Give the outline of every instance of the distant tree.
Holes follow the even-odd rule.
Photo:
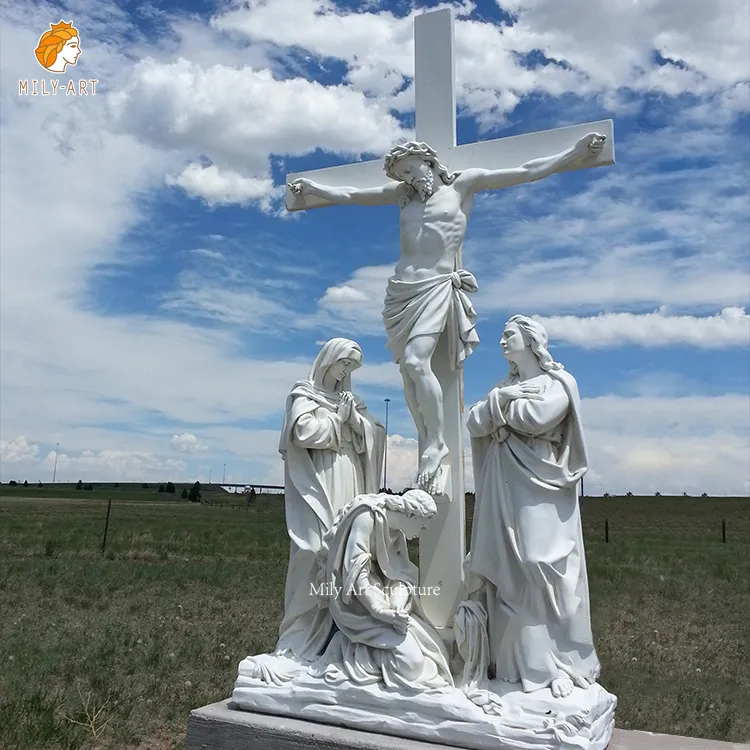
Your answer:
[[[141,485],[141,489],[148,489],[148,484],[146,483],[144,483]]]
[[[17,484],[18,484],[16,480],[10,480],[8,484],[10,485],[8,486],[17,486]]]
[[[246,496],[246,502],[248,507],[256,501],[257,494],[255,488],[251,486],[250,490],[245,492]]]
[[[181,493],[181,498],[184,499],[188,499],[188,493],[186,488],[183,488],[182,492]]]
[[[634,496],[633,495],[632,491],[628,491],[626,494],[626,496],[630,497]]]
[[[158,492],[160,493],[164,493],[165,492],[165,488],[164,484],[159,484],[158,488]]]
[[[24,480],[23,486],[26,487],[28,487],[28,480]]]
[[[82,480],[79,479],[77,484],[76,486],[76,490],[82,490],[83,488],[83,484]]]
[[[192,502],[200,502],[201,498],[201,486],[199,481],[196,481],[194,485],[191,488],[189,494],[189,500]]]
[[[167,493],[174,494],[175,492],[175,488],[174,484],[170,481],[166,484],[165,491]]]

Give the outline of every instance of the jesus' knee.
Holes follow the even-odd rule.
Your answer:
[[[407,353],[404,357],[401,363],[402,371],[406,373],[413,381],[419,381],[430,375],[432,372],[430,359],[411,353]]]

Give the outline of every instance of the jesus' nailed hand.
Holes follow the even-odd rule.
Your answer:
[[[288,185],[294,194],[316,196],[331,204],[381,205],[396,204],[400,206],[401,255],[387,289],[384,318],[389,343],[402,374],[406,402],[418,431],[420,456],[416,485],[433,495],[438,485],[437,478],[442,462],[449,453],[444,438],[443,393],[432,367],[432,358],[441,334],[451,319],[460,330],[446,332],[467,345],[460,359],[469,354],[479,341],[473,329],[476,317],[457,272],[459,252],[465,235],[473,197],[477,191],[493,190],[538,180],[568,167],[579,160],[594,160],[603,148],[606,137],[596,133],[586,135],[570,148],[558,154],[532,160],[516,168],[493,170],[475,168],[452,174],[441,164],[435,151],[427,143],[411,142],[396,146],[385,156],[385,171],[391,181],[382,186],[363,189],[323,186],[305,178],[298,179]],[[462,317],[463,327],[449,311],[458,300],[467,314]],[[426,311],[421,317],[409,314],[415,309]]]

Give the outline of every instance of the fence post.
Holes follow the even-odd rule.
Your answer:
[[[605,543],[609,543],[609,523],[608,519],[605,519]]]
[[[104,531],[101,550],[101,554],[103,555],[105,551],[108,530],[108,526],[110,517],[111,503],[111,498],[109,498],[108,501],[107,511]]]
[[[722,543],[726,544],[726,520],[722,518]]]

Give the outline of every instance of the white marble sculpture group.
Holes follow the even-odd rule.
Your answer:
[[[288,398],[280,445],[285,467],[286,515],[291,550],[285,592],[285,612],[275,653],[249,657],[241,663],[232,701],[239,708],[279,713],[473,747],[605,748],[612,730],[615,699],[595,683],[600,670],[591,632],[588,589],[577,489],[587,465],[576,382],[549,354],[545,329],[522,314],[509,318],[500,343],[511,368],[507,378],[468,411],[477,496],[470,551],[464,563],[464,596],[455,613],[452,639],[436,630],[422,611],[421,600],[441,592],[421,590],[417,568],[409,559],[406,541],[427,529],[437,513],[434,480],[444,454],[441,391],[430,364],[439,336],[447,335],[451,360],[458,366],[479,342],[474,327],[476,315],[464,292],[477,287],[472,275],[455,267],[466,224],[465,198],[476,190],[543,176],[568,159],[584,157],[601,146],[601,138],[592,133],[565,153],[506,175],[476,172],[449,176],[427,144],[399,145],[386,159],[387,173],[400,179],[361,196],[300,181],[296,187],[344,202],[397,200],[401,204],[402,256],[386,292],[384,319],[391,349],[403,373],[406,397],[420,436],[419,488],[400,496],[379,493],[385,431],[351,389],[351,373],[363,363],[359,344],[344,338],[331,339],[321,349],[306,380],[296,383]]]
[[[303,176],[290,181],[290,199],[306,206],[345,204],[400,206],[401,256],[386,288],[383,318],[389,346],[403,376],[405,399],[420,438],[415,488],[399,496],[380,492],[385,430],[351,389],[351,374],[364,360],[358,343],[338,337],[323,345],[307,378],[295,384],[287,400],[280,445],[285,471],[285,498],[290,554],[279,639],[274,653],[246,657],[240,664],[231,703],[236,708],[313,720],[469,748],[524,748],[604,750],[612,734],[616,699],[596,683],[600,668],[593,642],[578,492],[587,464],[576,381],[549,353],[547,335],[541,323],[522,315],[512,315],[502,331],[501,348],[510,365],[508,375],[464,416],[472,444],[476,499],[469,555],[463,556],[463,522],[450,527],[446,508],[463,508],[462,463],[461,426],[446,419],[445,390],[459,381],[462,366],[479,342],[476,313],[467,295],[477,290],[476,278],[462,267],[460,254],[474,193],[540,179],[558,171],[594,165],[608,138],[590,131],[556,154],[531,160],[514,168],[448,170],[430,144],[414,141],[394,147],[385,158],[386,184],[381,187],[325,186]],[[455,571],[436,557],[430,557],[433,577],[410,561],[406,540],[434,535],[446,551],[462,551]]]

